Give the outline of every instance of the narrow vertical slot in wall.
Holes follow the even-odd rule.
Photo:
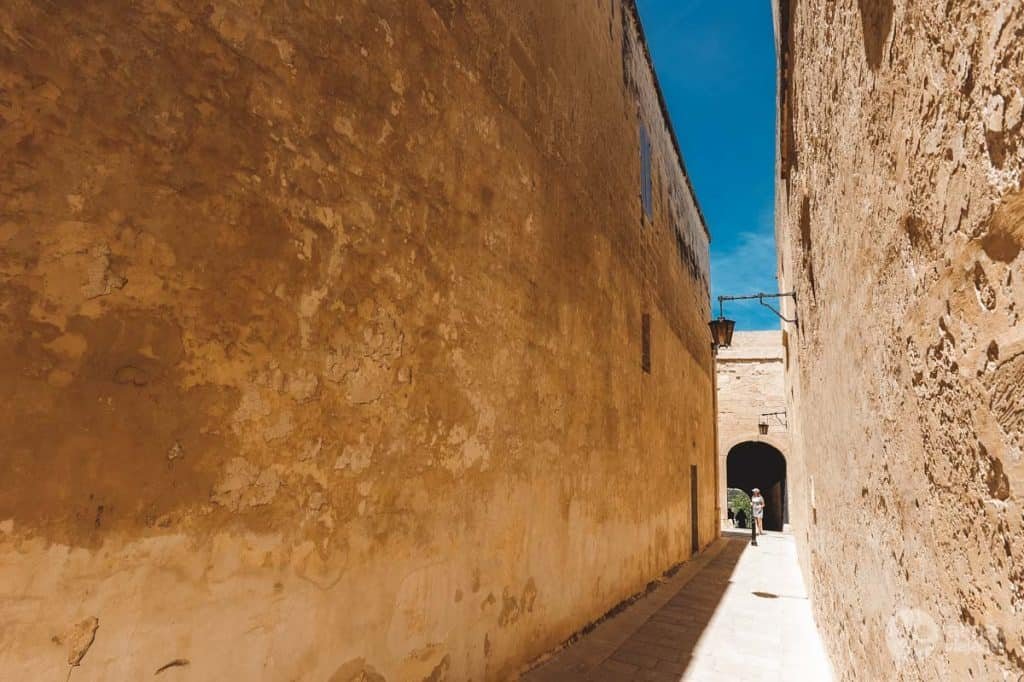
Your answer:
[[[690,465],[690,490],[691,512],[691,549],[693,554],[698,553],[700,549],[699,526],[698,484],[698,470],[697,465]]]
[[[642,368],[644,372],[649,374],[651,371],[651,322],[649,313],[642,314]]]

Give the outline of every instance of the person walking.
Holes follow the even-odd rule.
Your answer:
[[[753,488],[751,500],[752,514],[755,520],[757,533],[763,535],[763,517],[765,505],[764,499],[761,495],[759,488]]]

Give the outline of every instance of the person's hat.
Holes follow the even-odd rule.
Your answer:
[[[755,487],[754,489],[753,487],[753,492],[760,492],[759,488]]]

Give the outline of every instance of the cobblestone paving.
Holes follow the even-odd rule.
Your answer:
[[[777,681],[826,682],[833,678],[802,584],[792,536],[771,533],[759,539],[759,547],[750,547],[748,538],[730,535],[720,539],[663,585],[523,677],[524,682],[602,682],[643,680],[657,682]]]

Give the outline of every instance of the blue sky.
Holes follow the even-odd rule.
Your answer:
[[[775,61],[770,0],[741,0],[732,3],[719,0],[638,0],[644,27],[661,84],[692,181],[712,235],[711,253],[713,295],[778,291],[775,275],[774,222]],[[737,320],[737,330],[779,329],[779,320],[755,301],[726,303],[726,315]],[[712,300],[717,315],[717,299]]]

